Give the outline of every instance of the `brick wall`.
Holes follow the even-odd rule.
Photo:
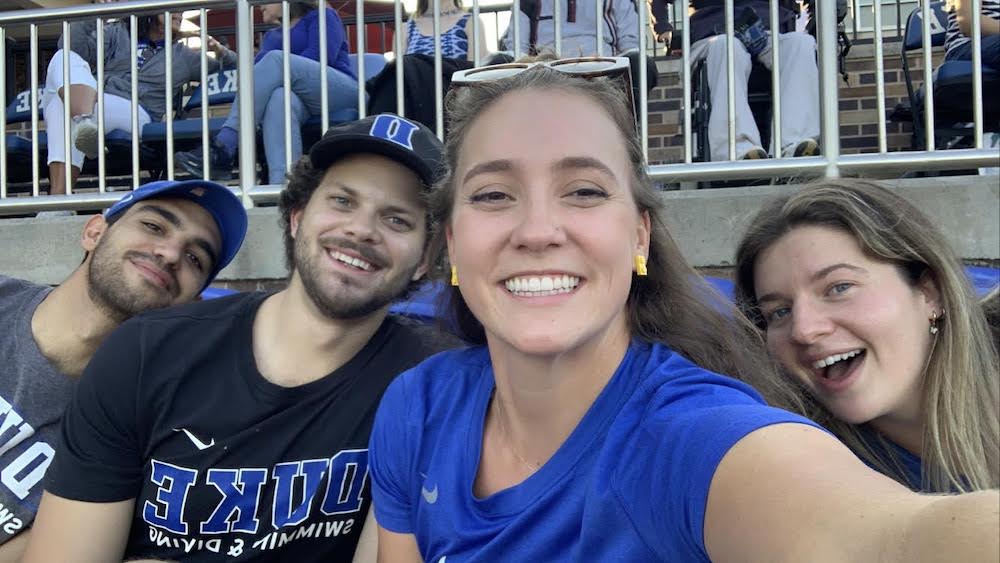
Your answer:
[[[854,46],[846,62],[848,84],[838,78],[841,154],[878,152],[874,50],[870,42]],[[649,156],[652,165],[683,162],[683,137],[682,85],[679,58],[659,59],[660,73],[658,86],[649,95]],[[886,114],[891,114],[897,103],[908,101],[898,42],[892,41],[883,45]],[[908,123],[896,123],[886,120],[888,151],[910,150],[912,126]],[[917,88],[922,82],[922,56],[918,50],[909,54],[909,62]],[[943,49],[934,49],[933,64],[938,66],[943,58]]]

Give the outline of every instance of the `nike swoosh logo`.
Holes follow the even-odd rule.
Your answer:
[[[429,490],[424,487],[421,488],[421,493],[425,501],[429,504],[436,504],[438,497],[438,488],[436,484],[433,489]]]
[[[178,429],[174,428],[174,432],[183,432],[191,441],[195,445],[198,450],[204,450],[211,447],[215,445],[214,437],[209,444],[203,442],[195,436],[188,430],[186,428]]]

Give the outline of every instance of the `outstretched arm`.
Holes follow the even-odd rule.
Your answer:
[[[95,503],[70,500],[45,492],[36,517],[23,563],[46,563],[54,561],[73,561],[77,563],[105,563],[111,561],[121,561],[124,554],[130,526],[134,500],[106,503]]]
[[[956,496],[919,495],[867,467],[834,437],[806,425],[780,424],[754,431],[731,448],[719,465],[712,480],[705,519],[705,545],[713,561],[761,560],[772,561],[1000,561],[1000,495],[997,490]]]
[[[972,37],[972,32],[973,18],[971,2],[968,0],[952,0],[956,11],[957,20],[961,31],[966,37]],[[985,15],[981,13],[974,15],[980,19],[981,33],[982,37],[993,35],[1000,34],[1000,21]]]

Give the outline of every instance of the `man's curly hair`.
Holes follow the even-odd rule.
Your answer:
[[[294,211],[304,209],[319,185],[326,171],[314,168],[308,156],[303,156],[294,165],[288,176],[288,183],[279,195],[280,224],[283,234],[286,267],[290,273],[294,266],[294,248],[295,242],[291,232],[290,217]]]

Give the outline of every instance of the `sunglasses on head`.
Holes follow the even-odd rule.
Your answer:
[[[629,59],[625,57],[577,57],[550,61],[528,62],[523,63],[517,62],[473,68],[457,71],[452,76],[451,89],[473,85],[477,83],[501,80],[512,77],[533,67],[542,66],[564,73],[586,79],[605,78],[619,80],[628,101],[628,105],[634,116],[634,110]]]

